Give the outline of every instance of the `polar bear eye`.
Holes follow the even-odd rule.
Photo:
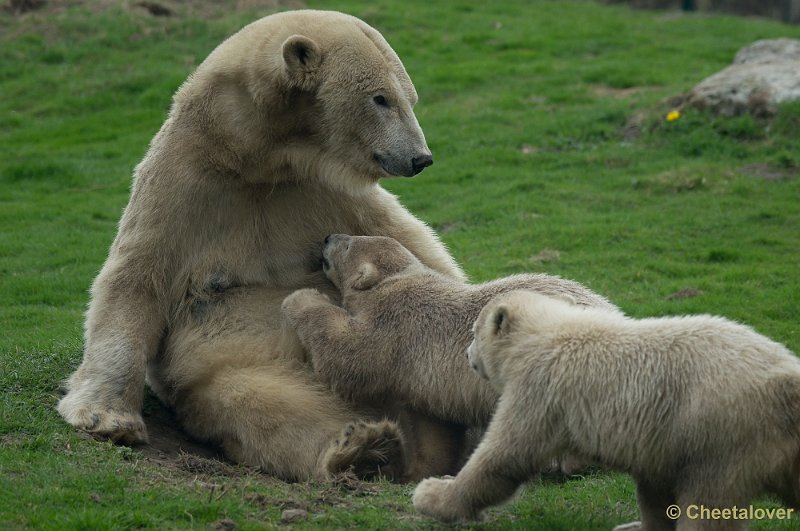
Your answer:
[[[373,97],[373,100],[378,106],[387,107],[390,105],[384,95],[377,95]]]

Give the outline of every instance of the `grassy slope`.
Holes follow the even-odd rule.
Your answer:
[[[580,280],[608,296],[634,316],[708,311],[740,319],[800,352],[800,278],[797,273],[800,226],[797,133],[800,128],[800,106],[787,106],[769,127],[748,118],[715,119],[690,110],[677,123],[664,123],[665,98],[684,92],[699,80],[727,65],[737,49],[759,38],[800,35],[800,29],[760,20],[710,16],[669,16],[581,2],[437,2],[337,0],[310,6],[340,9],[362,17],[382,31],[400,54],[420,91],[418,114],[437,162],[417,179],[386,182],[410,209],[439,229],[454,254],[476,281],[522,271],[545,271]],[[408,501],[411,487],[345,488],[286,485],[245,470],[177,473],[160,469],[131,450],[79,438],[54,412],[58,382],[80,362],[81,321],[91,280],[102,263],[127,197],[130,173],[165,116],[171,92],[221,39],[258,14],[243,12],[202,19],[190,14],[166,19],[110,8],[92,13],[79,7],[50,17],[0,15],[0,343],[0,527],[205,527],[226,517],[243,527],[277,523],[282,507],[304,506],[311,514],[307,527],[428,527],[433,524],[414,515]],[[578,481],[537,483],[511,505],[491,512],[491,527],[563,529],[610,526],[636,517],[632,485],[624,476],[597,473]],[[686,287],[700,289],[698,297],[670,300],[666,296]],[[625,142],[622,131],[640,123],[641,136]],[[536,260],[542,250],[559,251],[557,260]],[[781,528],[780,522],[760,523],[753,528]],[[782,178],[764,179],[764,165]]]

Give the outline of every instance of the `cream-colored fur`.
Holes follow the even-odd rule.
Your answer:
[[[431,229],[408,212],[376,182],[383,176],[416,174],[433,161],[412,109],[418,96],[398,57],[379,33],[356,18],[339,13],[306,10],[276,14],[254,22],[220,44],[177,91],[169,115],[135,172],[131,196],[105,264],[94,282],[86,319],[85,350],[82,364],[67,382],[68,392],[57,407],[67,422],[89,433],[127,443],[146,441],[146,429],[140,414],[145,378],[162,400],[174,407],[186,430],[198,437],[221,445],[233,460],[253,465],[286,479],[324,478],[344,468],[387,470],[386,448],[396,449],[403,439],[394,423],[365,423],[367,412],[342,401],[319,383],[305,362],[305,353],[292,332],[281,329],[280,302],[297,288],[313,287],[336,297],[319,264],[322,238],[331,232],[388,235],[403,242],[421,261],[445,275],[462,280],[463,274]]]
[[[636,482],[641,521],[624,529],[718,529],[746,528],[746,520],[690,520],[685,513],[690,504],[712,508],[747,507],[753,497],[766,491],[776,494],[789,506],[800,507],[800,361],[786,348],[737,323],[707,315],[636,320],[603,309],[583,308],[535,293],[518,291],[496,297],[482,310],[475,324],[475,338],[469,349],[470,363],[503,394],[483,441],[455,479],[425,479],[416,489],[413,500],[418,511],[446,521],[478,518],[484,508],[508,499],[520,484],[564,451],[631,474]],[[684,511],[675,522],[666,517],[666,508],[674,503]]]
[[[602,307],[610,312],[619,312],[610,302],[575,282],[543,274],[518,275],[478,285],[442,274],[423,264],[397,241],[386,237],[349,236],[338,234],[329,236],[323,252],[325,272],[342,293],[342,307],[332,303],[327,295],[308,288],[294,293],[283,302],[284,314],[304,345],[317,375],[342,397],[359,401],[384,400],[406,402],[416,411],[463,426],[487,426],[500,394],[471,371],[466,361],[466,349],[471,339],[471,327],[481,308],[496,294],[522,288],[565,297],[580,304]]]

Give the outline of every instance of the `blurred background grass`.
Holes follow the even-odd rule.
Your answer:
[[[800,104],[785,104],[774,119],[720,118],[687,108],[674,123],[664,120],[673,99],[730,62],[737,50],[760,38],[800,37],[800,28],[764,19],[694,13],[631,10],[625,6],[576,1],[429,2],[390,0],[308,1],[307,7],[342,10],[360,17],[381,31],[401,56],[421,95],[416,111],[435,156],[435,165],[414,179],[383,182],[416,214],[438,230],[456,258],[476,282],[522,271],[543,271],[579,280],[607,296],[633,316],[715,312],[747,323],[796,351],[800,350],[800,252],[800,149]],[[174,2],[172,16],[155,16],[135,2],[50,2],[41,10],[23,14],[0,12],[0,353],[0,521],[2,527],[73,528],[205,528],[233,523],[242,528],[279,524],[282,507],[305,506],[311,515],[298,527],[435,528],[414,514],[409,502],[410,486],[321,487],[284,484],[239,467],[208,471],[163,469],[133,450],[81,439],[54,411],[59,382],[80,363],[83,315],[92,279],[103,263],[128,195],[131,173],[168,111],[172,92],[218,43],[247,22],[287,5],[273,2]],[[606,529],[637,516],[632,485],[625,476],[595,472],[584,478],[536,481],[511,505],[492,511],[487,528]],[[755,522],[753,529],[791,528],[788,522]]]

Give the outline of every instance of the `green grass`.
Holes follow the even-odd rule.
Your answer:
[[[721,119],[687,108],[679,121],[666,123],[667,101],[728,64],[738,49],[759,38],[800,37],[800,29],[764,20],[704,15],[676,16],[587,2],[501,1],[336,0],[308,5],[351,12],[380,29],[402,57],[420,93],[418,115],[437,162],[416,179],[385,182],[413,212],[433,225],[476,282],[522,271],[545,271],[578,280],[606,295],[633,316],[710,312],[741,320],[800,353],[800,147],[800,104],[785,105],[771,122],[745,117]],[[433,522],[416,516],[409,502],[413,486],[284,484],[242,467],[164,467],[134,450],[81,438],[54,412],[59,381],[79,364],[82,346],[82,318],[90,284],[105,257],[128,193],[131,172],[164,119],[173,90],[221,39],[266,11],[184,7],[175,17],[152,17],[140,8],[121,9],[100,2],[21,16],[0,13],[0,353],[0,528],[208,528],[228,518],[241,529],[278,525],[283,508],[305,507],[310,515],[297,528],[433,528]],[[633,486],[626,476],[595,471],[583,478],[533,481],[513,503],[490,511],[488,522],[474,529],[605,529],[637,517]],[[753,529],[791,529],[791,522],[753,522]],[[694,298],[669,298],[687,287],[700,291]]]

